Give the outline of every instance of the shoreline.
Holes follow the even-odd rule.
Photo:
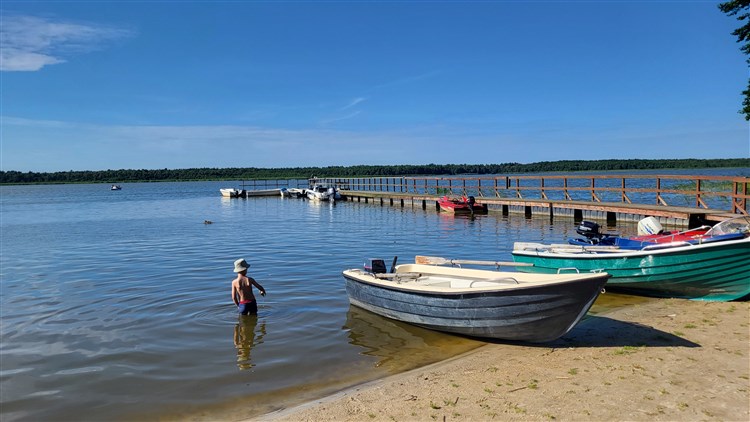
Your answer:
[[[742,421],[750,419],[750,302],[703,302],[675,299],[662,299],[644,304],[637,304],[587,318],[561,339],[541,345],[519,345],[495,342],[444,361],[356,386],[313,401],[248,419],[265,421],[482,420],[705,420]]]

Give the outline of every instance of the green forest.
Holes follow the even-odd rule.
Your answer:
[[[347,177],[408,176],[422,176],[431,175],[444,176],[473,174],[479,175],[553,172],[604,171],[629,170],[750,167],[750,158],[738,158],[734,159],[628,159],[624,160],[614,159],[581,161],[577,160],[549,161],[525,164],[517,163],[491,164],[436,164],[414,165],[370,165],[280,168],[214,168],[114,170],[88,171],[38,172],[0,171],[0,184],[46,184],[69,183],[108,183],[174,181],[242,180],[305,179],[315,176],[319,178]]]

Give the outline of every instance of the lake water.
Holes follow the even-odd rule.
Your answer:
[[[237,185],[225,182],[123,184],[121,191],[109,191],[109,185],[2,186],[0,277],[0,417],[3,421],[32,420],[233,419],[249,417],[316,398],[356,384],[438,361],[485,344],[479,341],[434,332],[385,319],[349,306],[341,270],[362,266],[369,256],[412,263],[416,254],[491,260],[510,260],[513,241],[558,241],[575,234],[572,220],[525,219],[522,215],[459,218],[427,210],[348,202],[331,204],[273,197],[242,199],[221,199],[218,189]],[[238,317],[229,293],[234,259],[245,258],[252,264],[249,273],[267,289],[267,297],[259,297],[258,317]],[[608,293],[594,306],[605,307],[622,299]]]

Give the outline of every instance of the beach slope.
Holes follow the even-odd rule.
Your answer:
[[[356,387],[314,402],[259,417],[254,420],[294,421],[533,420],[664,420],[701,420],[750,421],[750,302],[723,303],[665,299],[619,309],[604,315],[592,316],[583,321],[567,335],[553,343],[537,346],[492,343],[457,358]]]

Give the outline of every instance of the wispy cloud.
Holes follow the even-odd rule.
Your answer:
[[[320,123],[323,125],[327,125],[332,123],[350,119],[362,113],[358,110],[343,116],[332,118],[324,120]]]
[[[319,125],[323,126],[327,126],[333,123],[342,121],[350,119],[361,114],[363,112],[360,110],[351,110],[355,107],[368,99],[367,97],[356,97],[350,101],[342,107],[337,109],[333,114],[340,114],[343,112],[350,111],[344,115],[338,115],[334,117],[330,117],[323,119],[319,121]]]
[[[3,125],[38,128],[63,128],[75,126],[76,125],[63,121],[47,120],[31,119],[9,116],[0,116],[0,121]]]
[[[135,35],[133,30],[109,26],[85,23],[76,23],[36,16],[24,15],[4,14],[0,19],[0,71],[37,71],[48,65],[66,62],[68,55],[84,53],[101,49],[106,43]]]
[[[349,103],[340,109],[341,111],[346,110],[351,108],[367,100],[367,98],[365,97],[358,97],[354,99]]]
[[[442,125],[430,125],[371,130],[349,130],[317,128],[288,129],[284,128],[242,125],[107,125],[49,120],[40,120],[0,115],[4,135],[0,165],[3,170],[39,171],[94,170],[112,168],[173,168],[250,166],[261,167],[293,167],[368,164],[385,164],[527,162],[582,158],[554,147],[563,143],[578,142],[588,154],[584,159],[598,159],[596,146],[604,139],[620,139],[637,149],[646,146],[658,146],[649,150],[657,158],[674,157],[675,146],[697,146],[707,138],[706,134],[681,127],[666,127],[657,133],[640,132],[636,134],[615,128],[605,134],[599,131],[581,134],[578,130],[567,133],[531,133],[526,129],[505,131],[477,130],[473,127]],[[721,150],[741,150],[746,148],[746,126],[739,125],[733,129],[720,125]],[[456,139],[461,139],[462,148],[455,148]]]
[[[6,170],[35,171],[91,170],[113,168],[159,168],[230,167],[239,165],[266,167],[293,167],[313,165],[348,165],[377,162],[392,163],[397,159],[385,152],[414,147],[419,151],[427,151],[436,138],[432,133],[413,132],[408,134],[386,131],[358,131],[318,128],[293,129],[237,125],[199,125],[181,126],[159,125],[103,125],[87,123],[37,120],[1,115],[5,134],[1,167]],[[424,152],[425,159],[433,161],[437,159]]]

